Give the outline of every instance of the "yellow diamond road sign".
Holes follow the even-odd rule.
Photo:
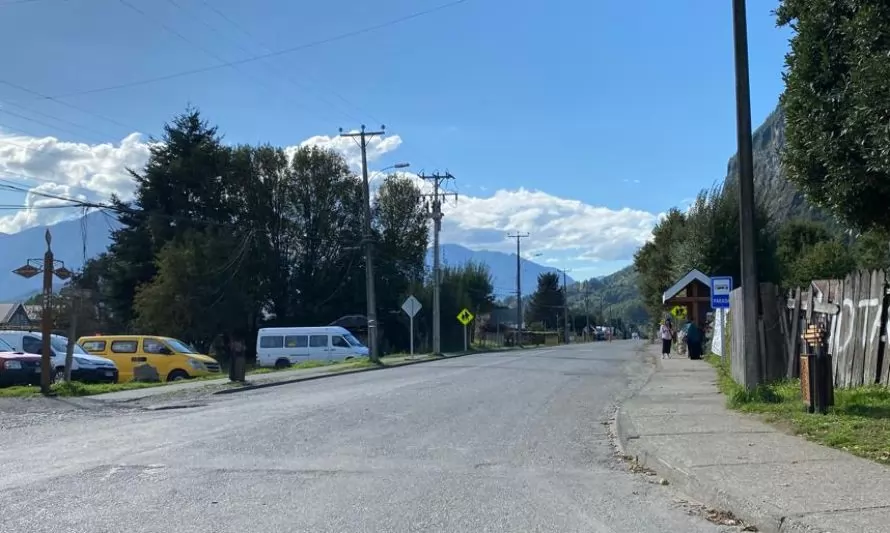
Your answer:
[[[685,306],[681,306],[677,305],[671,309],[671,313],[675,318],[680,319],[685,319],[687,316],[687,309]]]
[[[474,316],[468,309],[464,308],[457,316],[458,321],[465,326],[469,324],[473,320]]]

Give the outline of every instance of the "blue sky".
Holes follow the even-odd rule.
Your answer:
[[[133,131],[155,136],[164,122],[191,102],[220,127],[228,142],[294,145],[314,136],[335,134],[337,129],[384,123],[402,142],[372,162],[377,169],[399,161],[411,161],[413,170],[449,170],[458,178],[455,186],[468,201],[453,210],[453,238],[463,244],[497,248],[491,239],[506,229],[528,227],[541,238],[529,246],[553,262],[601,274],[627,263],[648,218],[680,204],[725,175],[727,158],[736,150],[731,3],[708,0],[504,2],[469,0],[395,24],[387,22],[447,4],[449,0],[405,0],[301,2],[278,0],[36,0],[20,3],[0,0],[0,49],[13,52],[0,79],[58,99],[49,101],[0,82],[0,132],[88,144],[113,143],[115,162],[130,161],[119,143]],[[774,27],[775,0],[748,0],[753,124],[758,125],[774,107],[782,87],[781,73],[789,34]],[[71,192],[86,193],[82,173],[101,172],[108,149],[90,151],[90,163],[70,164],[40,177],[40,165],[28,166],[14,148],[37,141],[20,136],[0,157],[0,174],[34,185],[69,179],[58,172],[73,172]],[[107,91],[80,94],[325,40],[378,25],[385,27],[259,61]],[[509,214],[494,209],[516,199],[520,187],[528,191]],[[0,192],[0,204],[23,203],[23,195]],[[575,224],[575,236],[560,235],[560,220]],[[539,204],[538,216],[514,217]],[[603,218],[608,226],[587,225],[586,218]],[[502,189],[500,200],[482,201]],[[612,231],[623,223],[627,232]],[[593,210],[574,207],[573,200]]]

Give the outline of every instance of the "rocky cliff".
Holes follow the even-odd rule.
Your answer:
[[[780,224],[789,220],[799,218],[832,222],[831,217],[824,211],[811,205],[800,190],[785,177],[781,163],[781,153],[785,140],[785,123],[784,114],[780,106],[778,106],[754,132],[752,137],[754,161],[754,171],[755,189],[758,202],[765,202],[774,222]],[[729,159],[726,180],[736,180],[738,176],[738,154]]]

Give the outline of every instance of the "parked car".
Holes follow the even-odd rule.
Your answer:
[[[337,326],[325,326],[321,327],[291,327],[263,328],[259,330],[257,338],[257,365],[261,367],[285,368],[291,365],[310,360],[329,361],[345,360],[368,355],[369,350],[345,328]]]
[[[173,338],[157,336],[133,335],[99,335],[81,337],[77,343],[90,354],[110,358],[119,368],[121,381],[175,381],[204,376],[220,372],[220,364],[212,357],[198,353],[186,343]]]
[[[15,350],[11,345],[0,339],[0,387],[4,387],[20,385],[39,385],[41,376],[41,357],[33,354],[26,354]]]
[[[117,383],[119,372],[114,362],[110,359],[89,354],[75,343],[73,351],[71,374],[71,380],[87,383]],[[17,351],[40,355],[42,351],[42,336],[41,332],[23,331],[0,331],[0,338],[10,344]],[[68,338],[60,335],[51,335],[50,339],[53,376],[54,382],[61,382],[64,378],[64,372],[67,350]]]

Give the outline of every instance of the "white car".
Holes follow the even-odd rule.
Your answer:
[[[71,369],[71,380],[88,383],[116,383],[118,379],[118,370],[114,362],[109,359],[87,353],[84,349],[75,343],[73,353]],[[42,354],[42,336],[41,332],[23,331],[0,331],[0,338],[17,350],[25,353]],[[63,380],[68,340],[65,336],[52,335],[50,340],[52,352],[51,357],[54,381],[58,382]]]

